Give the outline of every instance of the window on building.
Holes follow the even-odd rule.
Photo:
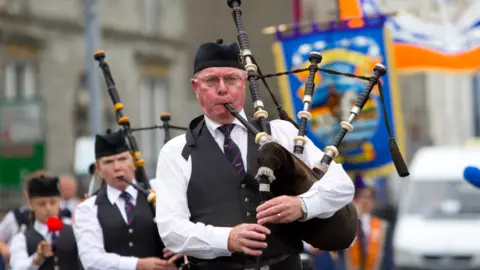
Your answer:
[[[79,76],[76,89],[74,99],[74,111],[75,125],[74,123],[75,133],[74,131],[76,137],[89,136],[89,122],[88,115],[90,96],[86,87],[86,75],[83,71]]]
[[[29,13],[30,4],[30,0],[5,0],[7,1],[2,1],[5,9],[10,13],[13,14]]]
[[[38,74],[37,53],[36,49],[26,46],[6,44],[4,48],[2,76],[1,77],[3,82],[0,88],[0,99],[7,101],[17,101],[30,100],[38,98]]]
[[[140,126],[145,127],[156,125],[162,125],[160,118],[161,114],[170,110],[168,82],[165,76],[165,71],[163,67],[156,66],[143,73],[140,88]],[[150,178],[155,177],[156,165],[159,152],[164,145],[165,135],[163,130],[159,129],[140,131],[139,138],[141,138],[141,150],[143,157],[146,161],[146,165],[145,168]]]
[[[16,145],[22,145],[27,150],[31,149],[32,145],[41,141],[44,139],[44,131],[41,127],[42,119],[43,118],[41,113],[42,107],[38,101],[39,96],[38,91],[38,65],[37,58],[38,52],[36,47],[9,43],[0,44],[1,48],[0,52],[1,56],[0,67],[0,103],[1,107],[0,116],[0,143]],[[18,157],[31,154],[30,152],[20,153],[12,148],[8,152]]]
[[[143,33],[149,35],[160,35],[172,38],[179,38],[186,32],[186,21],[184,16],[186,5],[185,1],[181,0],[177,0],[173,1],[169,0],[144,0],[139,2],[139,12],[140,20]]]

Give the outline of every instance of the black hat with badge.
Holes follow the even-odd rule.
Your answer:
[[[102,135],[96,135],[95,140],[95,158],[97,159],[108,156],[119,154],[130,150],[126,142],[125,136],[122,130],[120,130],[113,132],[109,129],[107,129],[106,134]]]
[[[199,46],[194,61],[194,74],[206,68],[213,67],[231,67],[240,69],[244,70],[244,65],[241,59],[238,45],[235,43],[228,45],[223,44],[223,39],[218,39],[215,43],[213,42],[205,43]]]
[[[39,197],[43,197],[60,196],[59,183],[59,177],[41,175],[41,176],[31,179],[28,184],[28,194],[29,198]]]

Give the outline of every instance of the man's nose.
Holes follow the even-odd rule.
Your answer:
[[[221,96],[226,95],[228,92],[226,85],[222,77],[219,81],[217,89],[217,94]]]
[[[53,208],[53,204],[49,203],[47,203],[45,207],[46,207],[47,212],[51,212]]]
[[[120,162],[116,161],[114,161],[113,164],[114,171],[115,171],[119,170],[121,166],[120,167]]]

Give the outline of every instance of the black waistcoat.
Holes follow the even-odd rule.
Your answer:
[[[247,164],[247,171],[243,179],[240,179],[205,125],[203,115],[193,120],[187,133],[187,143],[182,154],[187,160],[190,153],[192,164],[192,171],[187,192],[188,204],[192,222],[201,222],[207,225],[229,227],[244,223],[256,223],[256,209],[261,201],[258,189],[258,184],[254,177],[257,171],[257,162],[258,148],[254,141],[254,137],[249,132],[248,143]],[[282,255],[302,252],[303,246],[299,238],[285,230],[284,225],[275,224],[269,224],[268,227],[272,232],[267,238],[268,247],[264,250],[263,257],[274,257]],[[218,258],[214,260],[244,262],[244,260],[254,260],[240,253],[235,253],[230,257]],[[250,119],[250,122],[259,128],[257,122]]]
[[[74,270],[83,269],[83,268],[79,259],[77,246],[75,237],[71,226],[64,224],[54,248],[54,257],[46,259],[39,269],[42,270]],[[29,228],[25,233],[27,252],[29,256],[35,253],[39,243],[45,239],[42,235],[32,228]]]
[[[140,258],[153,257],[162,258],[164,245],[160,238],[154,219],[154,215],[146,199],[142,194],[138,193],[134,210],[134,217],[131,225],[127,225],[120,212],[117,205],[110,202],[107,196],[106,188],[102,188],[98,193],[96,200],[98,206],[97,217],[102,228],[103,234],[103,239],[106,252],[110,252],[124,256],[132,256]]]
[[[32,223],[31,218],[31,211],[28,207],[24,206],[11,210],[13,213],[17,223],[19,227],[19,231],[22,232],[26,231],[27,229],[31,228]]]

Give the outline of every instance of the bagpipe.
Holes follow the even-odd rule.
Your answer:
[[[129,118],[123,112],[124,106],[120,99],[119,94],[112,76],[108,65],[105,61],[105,52],[101,50],[94,53],[94,57],[102,71],[106,84],[109,96],[113,104],[113,107],[115,111],[117,124],[120,125],[125,136],[128,144],[132,152],[135,164],[135,179],[139,184],[121,177],[120,180],[130,185],[146,197],[152,209],[154,216],[155,214],[155,210],[154,208],[156,200],[155,193],[151,186],[144,167],[145,162],[141,154],[136,140],[132,132],[138,131],[158,129],[163,129],[165,133],[165,144],[170,138],[170,129],[187,130],[186,128],[170,125],[171,115],[170,113],[163,113],[160,117],[164,125],[159,126],[155,125],[150,127],[131,128]],[[88,195],[93,195],[95,182],[99,182],[95,173],[94,163],[89,167],[89,172],[92,177],[90,183]],[[102,186],[106,184],[102,180]]]
[[[385,106],[380,77],[386,73],[387,68],[380,64],[376,64],[373,70],[373,76],[368,77],[319,68],[322,57],[319,52],[311,52],[309,58],[310,64],[308,68],[266,75],[262,74],[251,51],[248,36],[243,24],[240,0],[227,0],[227,4],[232,10],[232,14],[237,30],[237,36],[240,48],[240,55],[245,65],[254,109],[254,119],[260,123],[259,131],[228,104],[223,104],[255,137],[255,143],[259,146],[257,179],[262,203],[271,198],[284,195],[297,196],[307,192],[316,181],[320,181],[327,172],[330,164],[339,153],[338,148],[346,134],[353,129],[352,122],[366,103],[373,88],[378,85],[384,113],[385,121],[390,139],[390,153],[398,174],[402,177],[408,176],[409,172],[391,132],[387,116]],[[326,147],[323,158],[317,162],[313,168],[309,168],[302,159],[304,147],[307,141],[305,137],[307,121],[311,119],[312,94],[315,88],[314,78],[315,73],[319,71],[337,75],[352,77],[368,81],[364,91],[357,99],[348,120],[340,122],[342,128],[332,145]],[[268,115],[260,98],[260,88],[257,80],[261,79],[272,98],[273,94],[266,82],[265,78],[278,76],[309,71],[303,98],[304,109],[297,114],[301,121],[298,126],[298,135],[294,139],[294,149],[288,150],[276,142],[268,132],[267,125],[267,119]],[[304,222],[295,222],[286,224],[293,234],[297,234],[304,241],[316,248],[328,251],[335,251],[348,248],[355,239],[357,228],[358,217],[355,207],[351,203],[338,211],[331,217],[326,219],[314,218]],[[293,122],[288,115],[274,98],[275,104],[279,112],[279,118],[286,121]]]

